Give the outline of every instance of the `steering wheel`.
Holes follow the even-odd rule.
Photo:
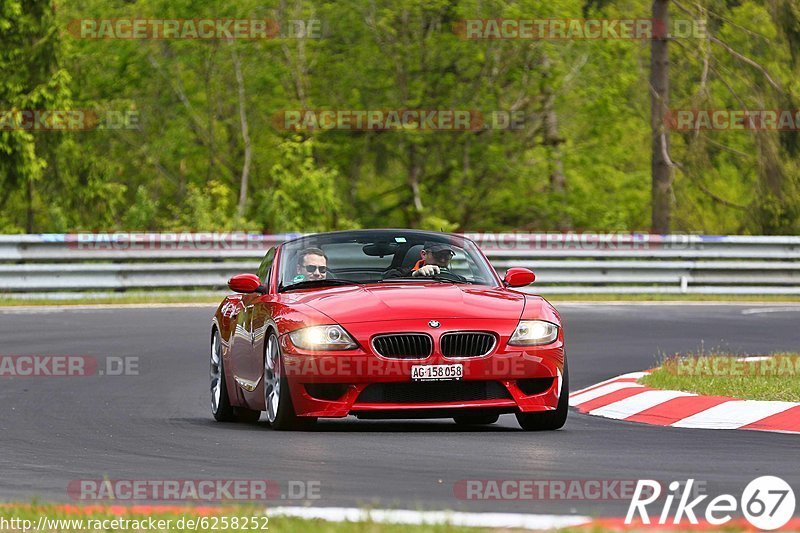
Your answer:
[[[466,282],[466,278],[458,274],[452,272],[446,269],[440,269],[440,273],[431,277],[436,278],[441,278],[459,282]]]

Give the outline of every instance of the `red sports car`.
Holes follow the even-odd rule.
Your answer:
[[[527,269],[509,268],[502,280],[473,241],[458,235],[412,230],[379,229],[336,232],[303,236],[268,250],[256,274],[240,274],[230,279],[229,288],[237,293],[225,298],[212,319],[210,360],[212,416],[221,421],[256,421],[264,410],[273,429],[309,429],[319,417],[400,418],[452,418],[459,424],[492,424],[500,414],[513,413],[524,430],[556,430],[564,425],[568,411],[568,374],[560,316],[552,305],[543,298],[512,289],[532,284],[535,275]]]

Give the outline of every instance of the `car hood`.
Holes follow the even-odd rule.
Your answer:
[[[496,288],[457,284],[425,283],[392,284],[337,287],[290,293],[292,302],[305,304],[330,317],[341,324],[424,318],[435,319],[500,319],[519,320],[525,304],[525,296],[517,292]]]

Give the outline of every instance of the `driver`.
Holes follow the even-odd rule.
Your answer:
[[[451,260],[456,252],[448,245],[444,243],[434,242],[426,242],[421,253],[421,259],[417,261],[415,265],[409,269],[395,269],[391,270],[385,274],[384,278],[407,277],[430,277],[438,275],[444,269],[448,269]]]
[[[327,257],[324,251],[319,248],[310,247],[302,250],[298,256],[297,269],[297,275],[293,281],[316,280],[322,280],[327,278]]]

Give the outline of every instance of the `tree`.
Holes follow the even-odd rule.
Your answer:
[[[32,234],[37,228],[37,210],[41,209],[36,190],[49,165],[54,164],[54,153],[62,139],[57,133],[47,132],[38,134],[19,126],[19,113],[52,109],[64,110],[70,107],[69,75],[61,65],[61,42],[55,20],[55,3],[51,0],[7,0],[0,4],[0,73],[0,111],[3,115],[4,127],[0,128],[0,209],[4,214],[0,219],[0,230],[11,231],[22,229]]]
[[[347,222],[341,219],[340,208],[341,203],[337,195],[335,184],[338,176],[336,170],[316,166],[313,155],[314,140],[295,137],[283,141],[280,147],[281,155],[270,171],[272,185],[270,193],[262,195],[262,207],[270,222],[269,230],[273,232],[318,232],[348,226]]]
[[[651,229],[653,233],[666,234],[670,232],[670,221],[672,182],[672,166],[669,156],[669,139],[665,120],[669,106],[669,62],[668,37],[667,32],[654,32],[651,44],[650,79],[651,103],[651,145],[652,202]],[[669,28],[669,0],[653,0],[652,9],[653,28]]]

